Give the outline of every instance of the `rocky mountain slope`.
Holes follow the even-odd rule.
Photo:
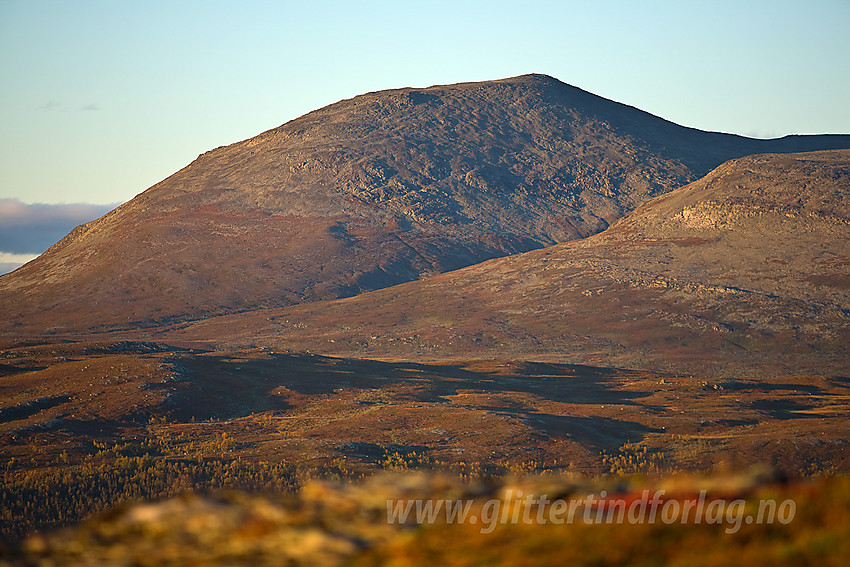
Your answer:
[[[203,154],[195,162],[102,218],[79,227],[42,256],[0,280],[0,328],[13,337],[149,326],[225,313],[342,297],[597,233],[646,200],[692,181],[727,159],[760,152],[782,152],[850,146],[850,136],[793,137],[763,141],[684,128],[625,105],[609,101],[539,74],[496,81],[369,93],[328,106],[251,139]]]
[[[280,348],[359,357],[429,360],[493,356],[726,375],[739,373],[769,375],[778,372],[848,373],[850,367],[850,151],[842,150],[786,155],[756,155],[727,162],[698,181],[647,202],[611,228],[593,237],[484,263],[446,274],[348,299],[210,320],[171,332],[168,337],[194,340],[222,336],[225,328],[232,330],[229,341],[251,341]]]

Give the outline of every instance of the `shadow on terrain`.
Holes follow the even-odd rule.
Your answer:
[[[590,417],[541,413],[528,406],[525,400],[530,396],[549,401],[576,404],[618,404],[644,407],[636,400],[649,396],[650,392],[617,390],[615,381],[630,373],[614,369],[577,365],[484,362],[434,365],[333,358],[304,354],[275,354],[252,358],[234,358],[214,353],[172,361],[182,370],[182,387],[162,403],[161,410],[176,419],[233,419],[268,411],[286,411],[318,398],[327,398],[340,392],[379,391],[390,404],[419,403],[440,404],[467,410],[480,410],[530,423],[548,437],[559,437],[594,446],[617,446],[656,430],[637,423],[602,417]],[[280,394],[281,389],[292,395],[285,400]],[[374,403],[360,400],[360,404]]]
[[[658,433],[664,430],[648,427],[639,423],[598,416],[568,416],[536,413],[530,412],[525,414],[525,418],[534,424],[537,430],[551,437],[557,437],[568,438],[582,445],[602,449],[619,447],[625,443],[643,438],[645,434],[653,432]]]
[[[44,370],[46,366],[24,367],[16,366],[4,364],[0,364],[0,377],[8,376],[18,374],[34,371]]]
[[[817,394],[823,391],[821,387],[812,384],[794,383],[770,383],[762,382],[758,383],[752,382],[724,382],[722,385],[724,390],[737,391],[751,391],[772,392],[785,390],[790,391],[804,392],[810,394]]]
[[[776,419],[782,420],[806,418],[823,418],[828,416],[818,413],[812,413],[807,411],[817,408],[817,406],[802,403],[792,400],[770,400],[767,399],[763,400],[756,400],[751,403],[752,409],[764,412]],[[797,413],[805,411],[809,413]]]
[[[4,423],[26,419],[42,411],[68,402],[71,398],[67,395],[56,395],[30,400],[10,407],[0,408],[0,423]]]

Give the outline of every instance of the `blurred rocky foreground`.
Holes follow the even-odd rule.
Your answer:
[[[850,480],[845,476],[790,481],[759,470],[742,474],[676,475],[663,478],[631,477],[572,477],[567,475],[506,478],[470,483],[431,473],[382,474],[354,483],[313,482],[294,495],[261,495],[233,492],[210,495],[188,494],[161,502],[125,504],[74,527],[33,536],[3,549],[0,565],[106,565],[125,566],[196,565],[543,565],[571,563],[577,565],[727,565],[732,558],[739,565],[841,565],[850,552]],[[416,520],[416,500],[433,503],[469,503],[465,522],[447,521],[445,507],[437,508],[433,522]],[[616,524],[616,514],[600,502],[624,501],[640,514],[640,499],[649,505],[659,496],[655,521],[650,521],[650,508],[645,506],[644,522]],[[698,502],[702,490],[704,506],[700,522],[671,513],[688,501]],[[772,523],[754,521],[761,501],[774,500],[782,514]],[[395,505],[414,501],[407,522],[388,522],[388,499]],[[555,501],[580,501],[571,523],[563,511],[553,510]]]

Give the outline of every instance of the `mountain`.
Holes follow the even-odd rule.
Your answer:
[[[847,376],[850,362],[850,150],[781,155],[755,155],[726,162],[700,180],[645,203],[606,231],[588,238],[483,263],[453,272],[348,299],[213,319],[168,333],[170,339],[194,340],[219,337],[220,342],[252,342],[277,348],[356,357],[431,361],[493,357],[653,369],[716,376],[792,373],[834,373]]]
[[[757,140],[684,128],[636,109],[604,99],[546,76],[529,75],[505,80],[369,93],[325,107],[253,138],[203,154],[190,165],[101,218],[77,228],[39,258],[0,279],[1,322],[8,335],[58,334],[152,326],[247,310],[339,298],[598,233],[648,199],[693,181],[728,159],[760,152],[785,152],[850,146],[849,136],[796,136],[773,140]]]

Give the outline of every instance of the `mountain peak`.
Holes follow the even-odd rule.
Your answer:
[[[850,137],[806,137],[789,141],[761,141],[683,128],[639,110],[592,95],[545,75],[533,74],[494,81],[380,91],[333,103],[245,141],[212,150],[108,215],[76,231],[38,259],[0,280],[0,299],[13,306],[9,324],[36,325],[46,321],[60,329],[149,324],[216,313],[348,296],[498,257],[587,236],[601,231],[643,202],[696,179],[729,158],[757,153],[850,146]]]

